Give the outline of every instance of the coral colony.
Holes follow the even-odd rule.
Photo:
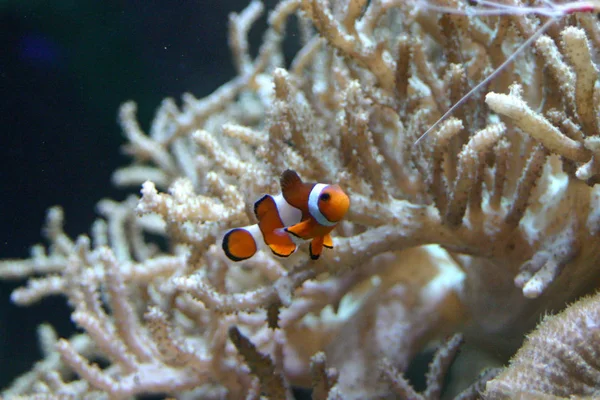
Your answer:
[[[90,234],[71,239],[62,231],[63,213],[57,206],[49,211],[45,229],[48,246],[33,246],[30,259],[2,261],[0,275],[5,279],[30,279],[12,294],[12,301],[24,307],[52,295],[63,295],[73,309],[72,319],[84,332],[60,340],[49,325],[38,329],[44,358],[3,392],[5,397],[125,399],[150,394],[181,399],[293,399],[292,387],[312,387],[312,399],[563,398],[600,397],[600,295],[594,293],[600,285],[600,87],[596,64],[600,43],[600,24],[585,2],[562,4],[447,0],[426,3],[401,0],[282,0],[269,14],[269,25],[256,58],[248,53],[247,33],[264,8],[258,0],[231,17],[230,44],[239,75],[203,100],[186,93],[181,109],[169,98],[160,105],[149,133],[139,129],[134,102],[124,103],[119,114],[132,163],[114,172],[114,184],[142,192],[121,203],[103,200]],[[348,197],[349,211],[330,208],[305,190],[280,188],[280,181],[319,182]],[[404,374],[416,354],[435,347],[423,391],[414,388]],[[284,62],[282,43],[291,16],[297,17],[301,47],[289,65]],[[443,119],[446,111],[526,43],[515,58]],[[442,119],[416,147],[413,143],[438,120]],[[253,224],[264,224],[264,232],[247,233]],[[166,249],[153,240],[158,234],[169,244]],[[268,245],[278,241],[287,243],[285,248]],[[449,367],[454,371],[444,386]]]

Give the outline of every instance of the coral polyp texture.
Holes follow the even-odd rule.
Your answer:
[[[135,102],[126,102],[118,114],[132,162],[114,173],[113,184],[131,189],[133,195],[124,202],[100,201],[98,218],[87,235],[71,238],[62,231],[63,214],[59,206],[49,210],[45,233],[48,246],[34,246],[28,260],[2,260],[0,274],[3,279],[29,279],[11,295],[14,302],[24,307],[56,294],[66,297],[81,333],[60,340],[50,326],[42,325],[39,332],[44,358],[3,392],[5,397],[45,395],[49,397],[126,399],[150,393],[184,399],[291,399],[293,387],[313,387],[313,399],[458,398],[559,398],[600,395],[598,364],[600,348],[598,297],[546,320],[512,359],[510,367],[488,383],[499,371],[480,369],[505,364],[543,315],[560,310],[600,286],[600,140],[598,135],[600,95],[596,58],[600,44],[600,24],[593,13],[575,13],[558,20],[511,64],[415,147],[414,141],[473,86],[499,65],[543,24],[545,18],[532,15],[477,16],[443,13],[407,0],[282,0],[269,14],[267,31],[255,58],[248,52],[247,32],[264,11],[262,2],[253,1],[242,11],[231,15],[229,41],[238,75],[203,100],[186,93],[181,108],[170,98],[162,102],[147,133],[137,123]],[[305,243],[291,257],[279,258],[266,249],[240,264],[232,262],[222,253],[221,240],[227,230],[256,223],[252,203],[262,195],[279,193],[278,178],[285,169],[294,169],[304,181],[338,184],[350,198],[351,209],[334,232],[334,247],[312,261]],[[441,342],[430,366],[424,391],[413,388],[404,374],[415,356]],[[301,47],[287,64],[282,49],[289,20],[294,19]],[[465,348],[455,362],[450,384],[444,389],[444,377],[464,338]],[[475,7],[467,2],[439,0],[435,5],[461,10]],[[551,364],[551,375],[535,361]]]

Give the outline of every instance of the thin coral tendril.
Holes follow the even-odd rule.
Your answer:
[[[508,4],[499,3],[489,0],[479,0],[475,2],[482,7],[474,7],[470,6],[465,9],[461,9],[450,7],[440,6],[425,2],[420,5],[425,9],[442,13],[470,16],[489,16],[512,15],[528,15],[533,14],[540,15],[552,18],[565,16],[577,12],[591,12],[600,10],[600,1],[588,1],[584,2],[578,1],[561,4],[556,4],[549,0],[543,0],[545,7],[516,6]]]
[[[591,12],[600,10],[600,2],[596,1],[590,2],[571,2],[563,4],[555,4],[548,0],[543,1],[548,7],[519,7],[502,4],[487,0],[479,0],[478,4],[494,8],[475,9],[471,7],[465,11],[448,7],[439,7],[434,5],[428,4],[424,7],[437,11],[454,14],[483,16],[517,14],[517,15],[534,14],[542,15],[550,17],[537,31],[522,44],[499,66],[489,75],[483,80],[475,86],[457,102],[453,105],[431,126],[414,142],[413,146],[417,146],[427,135],[439,126],[441,122],[445,121],[455,110],[466,102],[474,93],[487,84],[493,79],[533,42],[539,38],[554,23],[564,16],[577,12]]]
[[[473,94],[492,80],[521,53],[528,46],[545,32],[552,24],[558,20],[558,18],[552,18],[547,21],[538,31],[529,38],[498,67],[494,71],[478,84],[474,87],[457,102],[451,107],[428,129],[415,141],[414,146],[415,146],[431,132],[438,127],[440,123],[446,120],[454,111],[468,100],[472,94]]]

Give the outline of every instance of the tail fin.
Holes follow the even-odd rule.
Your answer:
[[[226,256],[233,261],[237,262],[245,260],[253,256],[258,251],[258,244],[254,236],[253,230],[258,230],[255,224],[251,226],[233,229],[227,232],[223,238],[222,244],[222,248]]]

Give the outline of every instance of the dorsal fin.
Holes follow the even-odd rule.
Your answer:
[[[295,171],[290,169],[286,169],[282,174],[280,180],[280,184],[283,195],[286,197],[286,193],[289,193],[289,191],[299,187],[302,183],[301,179]]]

